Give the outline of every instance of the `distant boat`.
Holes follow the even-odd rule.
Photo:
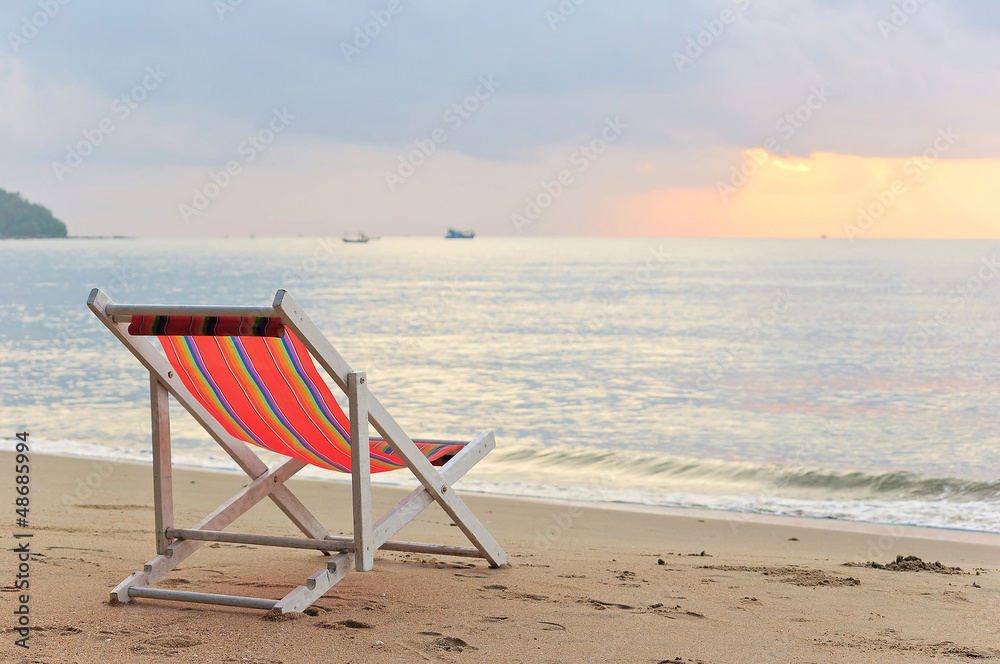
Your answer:
[[[447,239],[470,239],[475,237],[474,231],[460,231],[453,229],[449,229],[445,237]]]
[[[342,241],[346,243],[366,243],[370,241],[370,240],[379,239],[379,237],[369,237],[362,233],[358,233],[356,236],[352,237],[345,235],[342,237]]]

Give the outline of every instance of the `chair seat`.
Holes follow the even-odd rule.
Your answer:
[[[319,373],[307,349],[290,329],[282,337],[254,336],[158,336],[159,340],[172,367],[197,400],[237,439],[322,468],[346,473],[351,471],[350,422]],[[406,466],[386,442],[375,440],[371,442],[371,473],[400,469]],[[462,449],[462,445],[442,443],[417,443],[418,448],[434,465],[439,465]]]

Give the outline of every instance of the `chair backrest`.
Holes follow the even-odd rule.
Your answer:
[[[350,473],[350,422],[319,373],[308,351],[298,338],[277,319],[258,318],[177,316],[134,316],[129,327],[129,334],[157,336],[172,367],[189,391],[233,437],[322,468]],[[384,441],[372,441],[371,446],[371,472],[383,472],[400,468],[405,465]],[[430,443],[417,443],[426,457],[432,461],[457,453],[462,446]]]

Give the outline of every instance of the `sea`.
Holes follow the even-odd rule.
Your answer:
[[[335,238],[111,239],[0,240],[0,448],[13,449],[17,432],[27,431],[34,451],[109,460],[150,462],[148,375],[85,306],[91,288],[101,288],[117,303],[269,305],[278,288],[288,289],[355,370],[367,370],[371,389],[412,437],[467,439],[486,428],[496,431],[498,447],[461,482],[466,491],[590,502],[694,508],[1000,533],[1000,242],[987,241],[825,240],[389,237],[350,245]],[[185,466],[232,471],[236,466],[177,404],[172,405],[174,461]],[[406,485],[405,473],[386,473],[377,480]],[[307,474],[343,482],[344,476],[312,468]]]

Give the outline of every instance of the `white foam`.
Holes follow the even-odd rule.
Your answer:
[[[476,476],[474,472],[462,480],[462,491],[499,495],[599,503],[609,503],[718,510],[727,512],[842,520],[858,522],[964,530],[1000,534],[1000,501],[898,500],[807,500],[769,495],[704,494],[689,492],[666,492],[615,487],[571,484],[548,484],[526,481],[498,481],[487,475]],[[31,438],[31,451],[55,455],[114,461],[152,463],[149,448],[139,449],[69,440],[48,440]],[[201,450],[174,450],[173,461],[178,466],[226,472],[239,472],[236,464],[226,456],[207,453]],[[373,481],[381,484],[408,487],[416,486],[416,480],[401,473],[373,475]],[[299,476],[330,481],[348,481],[348,476],[307,466]],[[0,439],[0,449],[13,451],[18,441],[14,438]],[[262,453],[265,460],[272,463],[282,457]]]

